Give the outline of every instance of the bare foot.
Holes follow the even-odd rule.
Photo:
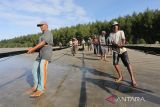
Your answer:
[[[138,86],[136,82],[134,81],[131,82],[132,87],[137,87]]]
[[[120,78],[116,79],[115,80],[116,83],[120,83],[123,79],[123,77],[118,77]]]

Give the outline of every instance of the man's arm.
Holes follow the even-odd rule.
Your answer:
[[[121,44],[118,44],[118,47],[121,48],[125,45],[125,39],[122,39],[122,40]]]
[[[120,44],[116,44],[113,40],[112,42],[112,46],[116,47],[121,48],[125,45],[125,39],[122,39],[122,42]]]
[[[27,51],[28,54],[32,53],[38,49],[44,46],[46,43],[45,41],[42,41],[35,46],[35,47],[28,49],[28,53]]]

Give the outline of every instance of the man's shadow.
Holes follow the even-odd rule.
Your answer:
[[[114,80],[112,81],[110,80],[96,79],[86,77],[86,73],[90,73],[94,75],[101,76],[105,76],[107,79],[107,77],[112,79],[115,79],[115,77],[110,74],[105,72],[99,71],[95,69],[85,67],[73,66],[74,67],[79,68],[82,73],[82,81],[80,94],[80,98],[84,98],[82,99],[84,100],[80,99],[79,102],[80,100],[79,105],[80,103],[79,107],[85,107],[85,104],[87,99],[87,95],[86,90],[87,90],[86,86],[86,82],[89,82],[99,87],[107,92],[112,95],[117,96],[119,96],[114,94],[116,93],[112,93],[114,92],[112,91],[115,90],[121,93],[126,94],[130,96],[142,98],[142,97],[147,101],[157,104],[160,104],[160,97],[152,94],[150,93],[155,93],[150,90],[141,88],[133,88],[132,86],[128,85],[127,86],[128,81],[124,81],[121,83],[115,83]],[[110,90],[112,89],[113,89],[114,90]]]
[[[27,69],[25,69],[26,71],[26,75],[25,73],[26,77],[26,82],[32,87],[34,84],[33,80],[32,69],[25,68]]]
[[[20,75],[19,75],[12,80],[6,82],[0,85],[0,89],[8,85],[12,84],[12,83],[25,77],[26,73],[27,72],[24,73]]]

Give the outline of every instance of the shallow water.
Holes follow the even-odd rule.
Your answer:
[[[26,67],[27,65],[27,67],[32,65],[30,64],[34,62],[32,60],[27,58],[22,55],[16,55],[18,56],[13,56],[2,58],[0,60],[0,73],[7,71],[14,71],[16,69],[21,69]]]

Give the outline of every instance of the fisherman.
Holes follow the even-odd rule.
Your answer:
[[[121,30],[120,29],[119,25],[117,21],[114,21],[112,25],[113,32],[109,35],[111,39],[111,41],[113,48],[113,65],[114,65],[117,72],[119,76],[119,78],[114,81],[117,82],[121,82],[123,79],[122,73],[120,69],[120,67],[118,63],[119,63],[119,59],[120,57],[122,61],[125,66],[126,66],[131,78],[131,82],[132,80],[131,85],[134,87],[138,86],[137,85],[132,69],[131,64],[130,65],[128,54],[126,48],[124,47],[125,43],[125,35],[123,31]]]
[[[29,48],[27,53],[30,54],[36,51],[37,50],[39,50],[39,54],[36,59],[34,63],[32,71],[34,83],[33,87],[27,91],[31,92],[31,97],[38,97],[42,95],[46,89],[47,72],[47,70],[48,62],[51,61],[52,53],[53,37],[52,33],[48,30],[48,23],[44,21],[43,21],[38,24],[37,25],[38,28],[39,26],[42,32],[42,34],[39,39],[39,42],[35,47]]]

